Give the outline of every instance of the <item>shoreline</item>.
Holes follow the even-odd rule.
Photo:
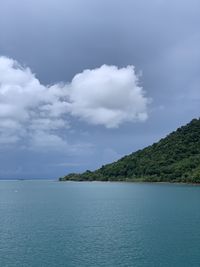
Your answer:
[[[68,180],[50,179],[0,179],[0,182],[14,182],[14,181],[18,182],[35,181],[40,182],[38,181],[55,182],[64,182],[83,183],[119,183],[144,184],[160,184],[179,185],[185,185],[200,186],[200,183],[179,182],[161,181],[162,182],[150,181],[145,181],[137,180],[139,181],[133,180],[114,180],[110,181],[92,180],[72,180]]]
[[[185,185],[200,186],[200,183],[196,183],[182,182],[172,182],[168,181],[162,182],[150,181],[125,181],[127,180],[122,181],[116,180],[117,181],[112,180],[114,181],[109,181],[93,180],[87,180],[89,181],[85,180],[80,181],[78,180],[56,180],[59,182],[73,182],[77,183],[78,182],[83,183],[87,182],[92,183],[92,182],[109,183],[130,183],[134,184],[132,183],[143,184],[162,184],[179,185]]]

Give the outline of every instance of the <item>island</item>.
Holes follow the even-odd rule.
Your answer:
[[[139,150],[129,155],[125,156],[117,161],[110,164],[104,165],[100,168],[94,171],[90,171],[88,170],[82,173],[71,173],[63,177],[59,178],[59,181],[115,181],[150,182],[171,182],[194,183],[200,183],[200,118],[194,119],[186,125],[179,128],[158,142],[151,145],[141,150]]]

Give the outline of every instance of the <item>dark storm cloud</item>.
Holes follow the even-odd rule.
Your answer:
[[[153,99],[150,109],[149,120],[144,123],[126,124],[115,130],[106,129],[100,126],[90,126],[80,121],[75,120],[71,122],[74,132],[69,137],[74,144],[78,141],[93,144],[92,152],[86,149],[84,156],[58,156],[50,155],[41,163],[37,163],[48,176],[49,171],[56,176],[67,171],[98,167],[103,162],[108,161],[151,143],[182,124],[199,115],[200,89],[200,70],[199,66],[200,58],[200,2],[196,0],[187,1],[175,0],[155,0],[151,1],[141,0],[126,0],[122,1],[106,0],[54,0],[50,1],[44,0],[29,1],[25,0],[0,0],[0,7],[1,12],[0,21],[0,54],[6,56],[14,58],[24,65],[29,66],[43,84],[54,84],[58,82],[70,82],[74,75],[88,68],[91,69],[99,67],[104,64],[125,67],[129,65],[135,65],[137,73],[142,72],[140,83],[147,92],[148,97]],[[10,165],[16,170],[26,173],[32,168],[24,165],[25,152],[15,148],[15,155],[22,159],[20,164],[14,164],[14,158],[10,159]],[[32,152],[29,156],[33,161],[37,156]],[[68,167],[60,166],[65,161]],[[51,171],[47,170],[50,163]]]

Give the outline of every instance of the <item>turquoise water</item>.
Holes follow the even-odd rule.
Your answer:
[[[62,183],[51,181],[0,181],[0,266],[5,267],[47,267],[61,266],[72,267],[107,267],[146,266],[150,267],[163,266],[200,266],[200,187],[187,185],[149,184],[111,183],[92,182],[88,183],[76,183],[70,182]]]

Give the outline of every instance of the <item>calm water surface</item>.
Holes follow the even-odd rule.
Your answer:
[[[146,266],[150,267],[163,266],[200,266],[200,187],[187,185],[149,184],[113,183],[92,182],[88,183],[75,183],[71,182],[61,183],[53,181],[0,181],[0,267],[54,267],[58,266],[75,267],[107,267]]]

